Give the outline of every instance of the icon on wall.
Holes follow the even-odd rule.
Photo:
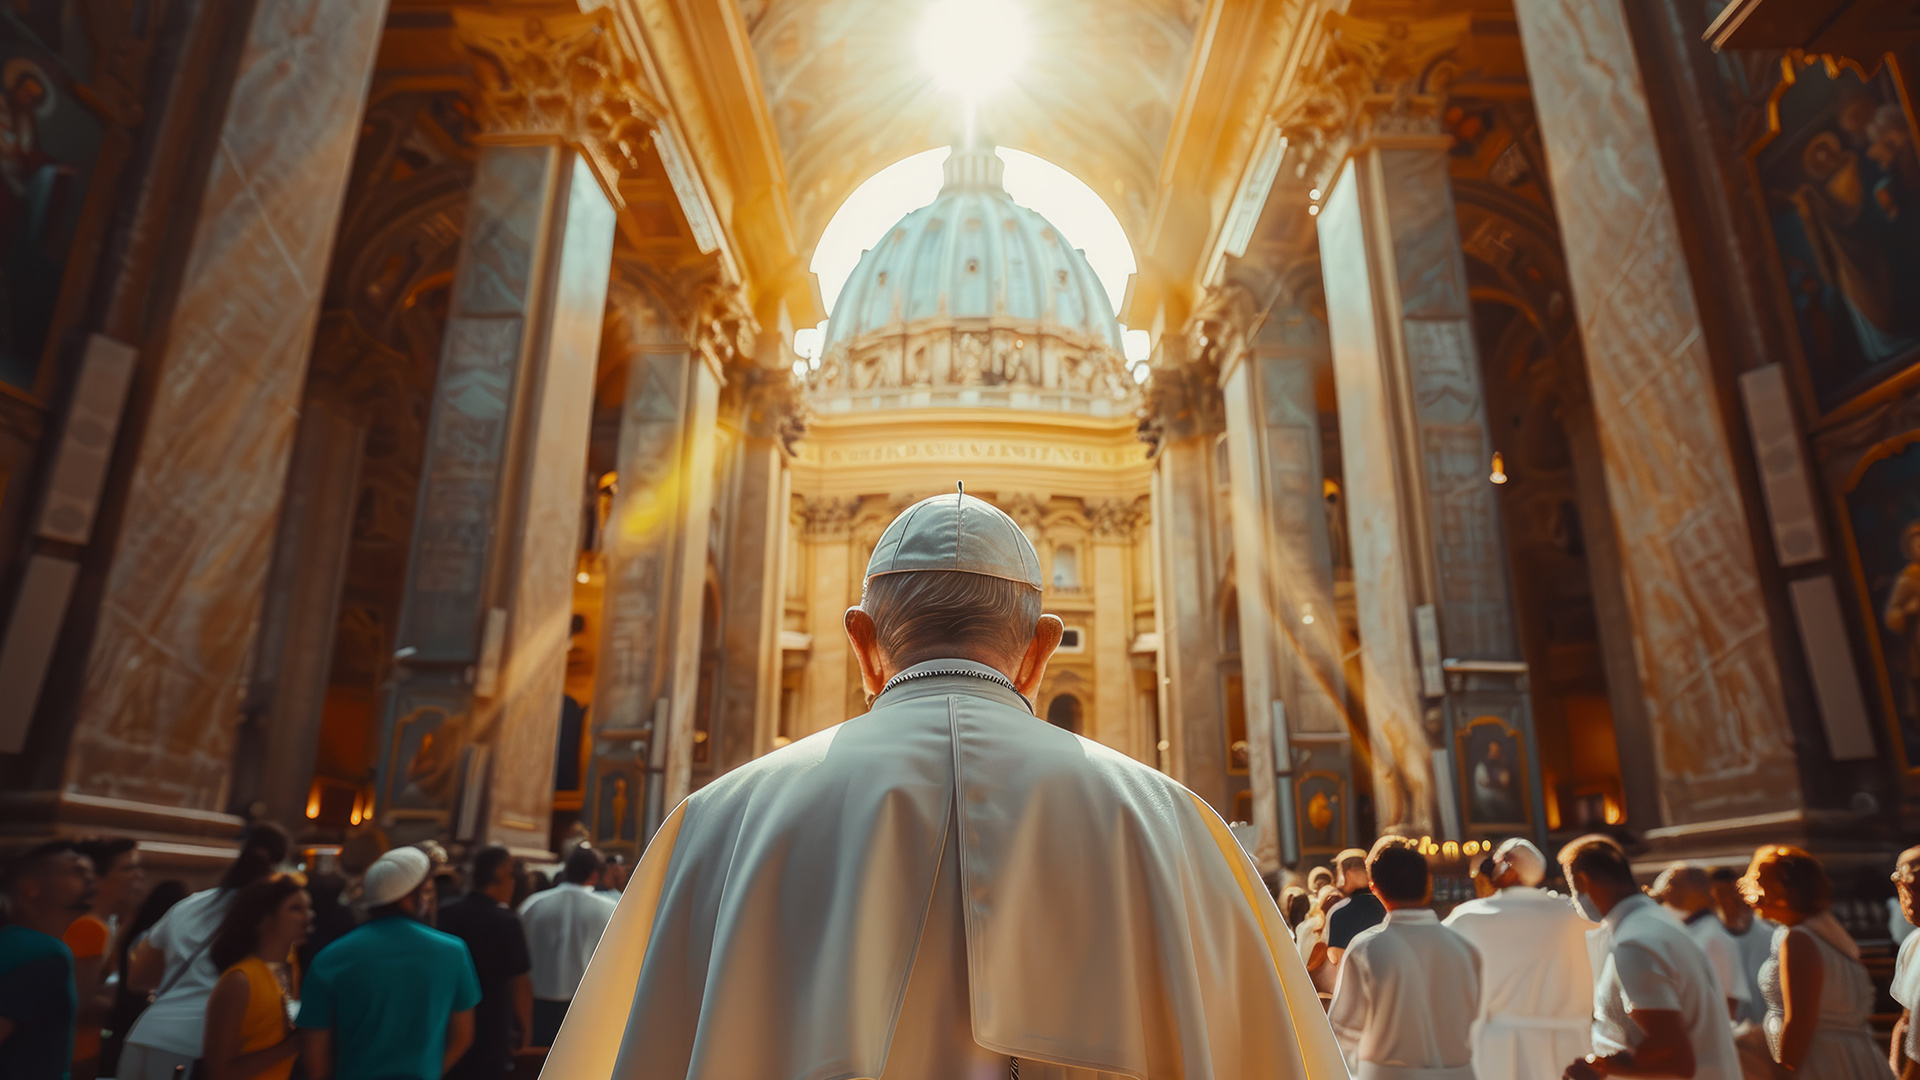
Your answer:
[[[1806,361],[1806,371],[1821,412],[1829,412],[1920,357],[1920,308],[1908,300],[1920,287],[1920,157],[1916,157],[1912,125],[1900,97],[1890,61],[1870,79],[1849,63],[1817,59],[1789,63],[1770,109],[1770,131],[1752,151],[1752,165],[1762,191]]]
[[[1920,767],[1920,431],[1910,431],[1866,452],[1866,466],[1858,470],[1843,493],[1847,550],[1864,596],[1868,637],[1880,682],[1882,700],[1908,768]]]
[[[1522,734],[1498,716],[1480,716],[1456,731],[1456,754],[1469,827],[1480,829],[1501,828],[1530,833],[1532,829],[1526,783],[1527,762]]]

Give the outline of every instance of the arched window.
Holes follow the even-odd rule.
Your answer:
[[[1078,698],[1071,694],[1062,694],[1055,697],[1049,704],[1046,717],[1048,722],[1076,734],[1080,733],[1082,718],[1082,705]]]
[[[1053,587],[1057,589],[1076,589],[1080,587],[1080,578],[1077,548],[1071,545],[1059,545],[1054,549],[1052,580]]]

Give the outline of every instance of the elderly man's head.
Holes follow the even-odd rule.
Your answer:
[[[846,628],[868,692],[877,695],[898,672],[930,660],[957,659],[981,663],[1006,675],[1024,695],[1036,691],[1064,627],[1058,617],[1042,614],[1039,561],[1030,541],[1007,515],[981,500],[957,492],[922,501],[901,514],[882,535],[868,566],[861,605],[847,610]]]
[[[1676,863],[1663,870],[1648,891],[1649,896],[1670,909],[1684,916],[1689,916],[1711,908],[1713,901],[1711,876],[1705,868]]]
[[[1507,888],[1516,886],[1539,887],[1545,879],[1547,870],[1544,854],[1530,841],[1523,838],[1512,838],[1501,844],[1493,855],[1494,869],[1493,883],[1499,888]]]

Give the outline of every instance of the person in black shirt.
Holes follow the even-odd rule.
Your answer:
[[[489,846],[474,854],[469,878],[471,890],[459,900],[440,907],[437,928],[462,939],[469,948],[483,993],[474,1015],[474,1041],[470,1049],[446,1075],[445,1080],[496,1080],[511,1070],[514,1050],[526,1048],[531,1031],[532,994],[530,956],[523,927],[509,904],[514,895],[520,868],[506,847]]]
[[[1386,914],[1383,904],[1371,891],[1366,852],[1359,849],[1346,849],[1335,859],[1335,866],[1341,891],[1346,894],[1346,899],[1334,907],[1328,915],[1326,944],[1328,962],[1337,968],[1347,947],[1359,933],[1384,921]]]

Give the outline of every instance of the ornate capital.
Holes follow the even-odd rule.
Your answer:
[[[1224,431],[1224,405],[1219,387],[1219,371],[1213,349],[1204,350],[1197,358],[1187,353],[1187,339],[1170,337],[1162,341],[1162,354],[1152,369],[1145,388],[1145,403],[1140,411],[1139,438],[1153,448],[1155,455],[1169,438],[1178,439]]]
[[[1216,371],[1225,369],[1248,347],[1261,315],[1259,303],[1249,291],[1238,283],[1230,282],[1210,287],[1203,294],[1186,323],[1185,332],[1188,357],[1210,366]]]
[[[579,148],[600,174],[609,192],[617,192],[617,178],[638,168],[640,155],[665,110],[641,86],[638,68],[618,44],[609,10],[591,12],[515,15],[466,10],[454,11],[456,42],[474,57],[481,88],[476,111],[485,134],[554,136]]]
[[[1351,146],[1382,135],[1443,135],[1442,117],[1449,88],[1460,70],[1455,54],[1472,30],[1472,14],[1411,21],[1363,19],[1331,11],[1325,17],[1319,52],[1303,65],[1297,87],[1272,114],[1290,143],[1306,150],[1323,186]]]
[[[1043,500],[1035,494],[1019,492],[1001,494],[996,502],[1000,509],[1009,515],[1032,540],[1038,536],[1046,508]]]
[[[697,288],[693,300],[693,317],[688,336],[689,342],[723,372],[753,365],[755,340],[760,328],[738,284],[708,282]]]
[[[804,499],[802,513],[805,523],[805,533],[808,538],[817,541],[846,540],[851,534],[851,524],[860,502],[859,497],[822,497]]]
[[[1148,515],[1145,500],[1106,499],[1085,501],[1085,510],[1096,539],[1111,542],[1130,542],[1139,526],[1146,522]]]

